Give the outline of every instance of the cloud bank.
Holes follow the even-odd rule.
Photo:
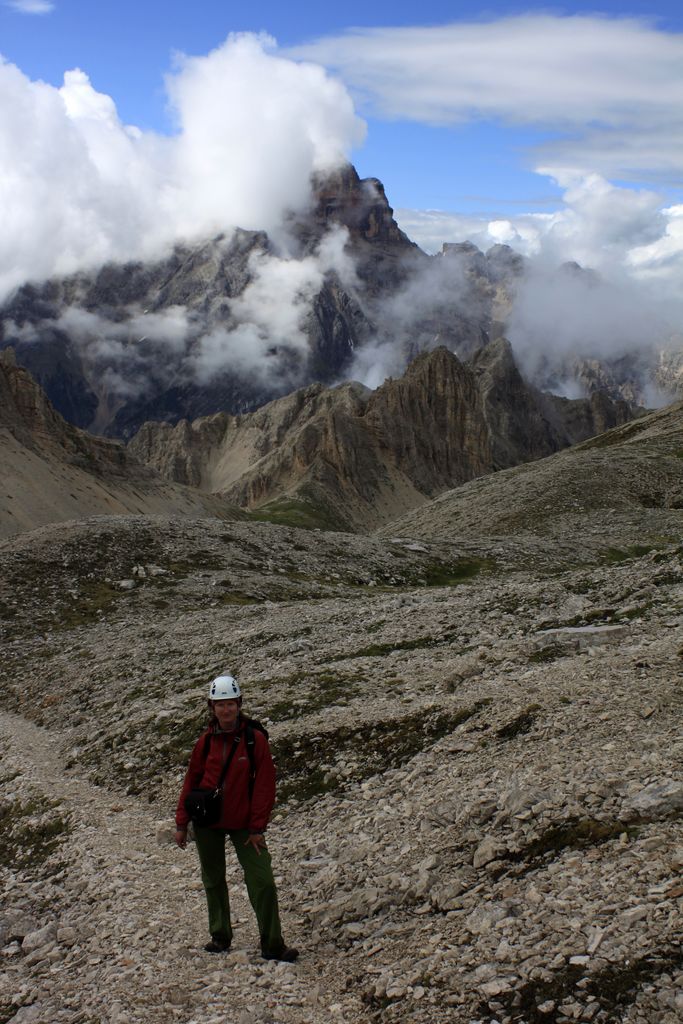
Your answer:
[[[15,65],[0,62],[0,207],[7,211],[0,239],[0,301],[21,283],[116,261],[157,256],[177,241],[211,236],[238,227],[278,232],[286,211],[304,209],[310,200],[310,174],[331,169],[348,158],[352,145],[361,141],[364,127],[344,86],[318,66],[279,57],[272,39],[240,34],[204,57],[180,57],[166,84],[177,132],[168,138],[122,124],[112,99],[94,89],[85,73],[78,69],[67,72],[61,89],[29,80]]]
[[[257,250],[249,257],[250,280],[243,292],[230,302],[231,325],[220,325],[202,335],[187,361],[187,368],[200,384],[206,384],[227,368],[238,376],[272,387],[277,384],[279,390],[293,389],[301,383],[309,353],[309,340],[305,330],[306,320],[328,272],[334,271],[341,280],[353,285],[354,270],[344,249],[348,236],[347,229],[336,227],[324,236],[317,251],[301,259],[285,259]]]
[[[540,268],[553,268],[568,260],[598,270],[607,281],[635,291],[643,304],[657,308],[661,316],[679,328],[683,325],[683,205],[664,206],[662,195],[652,190],[627,188],[614,185],[598,174],[582,174],[569,171],[558,172],[553,177],[564,189],[562,205],[552,213],[529,213],[516,216],[485,219],[437,211],[398,210],[397,216],[402,228],[430,253],[438,251],[443,240],[469,239],[484,250],[498,243],[510,245]]]
[[[657,344],[683,326],[683,205],[669,205],[659,187],[681,180],[683,156],[683,34],[663,32],[644,20],[588,15],[563,16],[547,13],[426,27],[357,29],[292,50],[295,56],[316,60],[341,73],[361,108],[379,117],[448,126],[474,121],[492,121],[546,132],[548,139],[528,151],[537,173],[553,179],[565,192],[556,211],[484,218],[437,210],[398,210],[396,216],[402,229],[428,252],[438,252],[445,241],[469,240],[484,250],[500,242],[509,245],[532,260],[532,273],[524,294],[518,297],[516,343],[523,345],[523,327],[539,346],[551,344],[566,310],[567,335],[557,338],[558,351],[566,352],[570,336],[588,348],[588,339],[603,352],[606,338],[622,339],[624,351],[632,351],[634,344]],[[557,306],[547,303],[548,280],[565,260],[598,269],[604,283],[601,300],[594,291],[585,297],[583,321],[569,315],[582,285],[559,276],[552,289]],[[535,295],[539,299],[535,316],[530,315]],[[644,179],[651,183],[646,189],[636,184]],[[634,186],[615,185],[612,178]]]
[[[56,317],[19,323],[7,316],[0,324],[3,335],[15,342],[31,344],[57,333],[66,335],[78,353],[89,381],[95,381],[110,401],[121,402],[156,393],[172,385],[208,386],[227,371],[234,377],[280,393],[297,388],[305,378],[310,351],[306,329],[312,306],[329,272],[348,288],[356,286],[355,270],[346,249],[348,230],[336,225],[323,236],[315,250],[301,258],[286,258],[256,247],[247,259],[248,283],[239,294],[223,299],[220,317],[199,307],[174,305],[152,312],[135,303],[118,309],[114,318],[78,305],[64,306]],[[213,256],[220,258],[221,243],[216,245]]]
[[[426,27],[357,29],[294,49],[292,53],[338,70],[367,110],[382,118],[411,120],[436,125],[453,125],[475,120],[495,120],[514,125],[550,129],[555,137],[536,151],[536,164],[557,168],[590,169],[608,177],[679,176],[683,143],[683,34],[666,33],[641,20],[581,15],[526,14],[497,20]]]
[[[50,13],[54,8],[54,3],[49,0],[6,0],[6,5],[19,13],[34,15],[40,15]]]

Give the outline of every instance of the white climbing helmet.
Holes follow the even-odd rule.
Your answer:
[[[241,698],[241,692],[240,687],[236,679],[232,676],[227,674],[218,676],[210,683],[209,690],[209,700],[224,700],[237,699]]]

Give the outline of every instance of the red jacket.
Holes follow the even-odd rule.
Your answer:
[[[221,818],[214,828],[232,829],[249,829],[252,833],[265,830],[275,799],[275,770],[266,736],[254,728],[254,760],[255,776],[251,804],[249,798],[250,761],[247,753],[244,720],[240,717],[238,724],[239,741],[232,758],[223,786],[223,797]],[[234,735],[208,729],[198,739],[193,750],[176,809],[176,826],[182,829],[187,827],[189,819],[184,803],[186,795],[194,788],[214,788],[218,783],[223,765],[230,751]],[[210,739],[208,754],[205,759],[205,748],[207,735]]]

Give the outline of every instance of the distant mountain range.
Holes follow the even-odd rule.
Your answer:
[[[316,382],[326,385],[359,375],[373,353],[384,376],[400,374],[415,355],[443,345],[466,363],[504,336],[516,285],[525,273],[525,261],[508,246],[496,245],[485,254],[469,243],[446,245],[438,256],[427,256],[399,230],[380,181],[363,179],[350,166],[315,184],[315,203],[308,216],[292,217],[285,242],[276,243],[262,232],[240,230],[191,246],[180,246],[157,263],[113,265],[40,284],[25,284],[0,310],[0,348],[12,346],[18,363],[31,371],[59,412],[72,424],[109,436],[129,439],[148,419],[171,424],[218,412],[235,415],[254,411],[274,399]],[[643,368],[623,360],[612,363],[583,361],[561,372],[574,374],[588,394],[603,389],[613,398],[641,399],[634,381]],[[285,271],[296,279],[287,283],[283,309],[290,302],[294,320],[272,328],[267,319],[278,320],[278,275]],[[554,369],[549,354],[540,383],[552,382]],[[324,249],[335,232],[341,230],[332,255]],[[667,376],[672,379],[682,368],[675,362]],[[299,291],[296,274],[306,278]]]
[[[119,441],[95,437],[64,421],[26,370],[15,365],[11,349],[0,356],[0,457],[5,485],[0,500],[0,535],[21,532],[51,522],[94,515],[153,514],[234,518],[250,510],[277,522],[367,532],[429,501],[432,497],[476,477],[544,456],[633,417],[628,404],[596,393],[590,399],[568,400],[544,394],[525,383],[516,367],[508,344],[502,339],[485,347],[468,367],[444,347],[419,355],[401,378],[390,380],[374,391],[354,382],[329,388],[317,383],[270,403],[253,413],[235,416],[224,413],[174,425],[148,421],[127,447]]]

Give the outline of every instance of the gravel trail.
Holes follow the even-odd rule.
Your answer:
[[[3,869],[13,908],[45,908],[37,921],[35,909],[26,911],[30,924],[53,931],[31,956],[12,954],[12,943],[4,951],[0,979],[0,1003],[5,1009],[4,1020],[51,1022],[165,1022],[172,1020],[199,1022],[254,1020],[317,1022],[330,1019],[327,1012],[320,1014],[309,1000],[320,998],[319,976],[309,956],[298,966],[265,963],[256,955],[257,933],[243,885],[232,865],[231,903],[237,935],[232,953],[219,958],[200,951],[206,937],[204,901],[193,847],[183,853],[170,843],[171,823],[154,821],[153,809],[136,798],[113,795],[63,770],[64,754],[58,741],[47,731],[11,713],[0,713],[3,777],[21,772],[6,788],[59,801],[59,813],[69,819],[72,831],[58,855],[64,866],[49,878],[30,882]],[[8,1007],[19,1009],[15,1016],[7,1018]]]

